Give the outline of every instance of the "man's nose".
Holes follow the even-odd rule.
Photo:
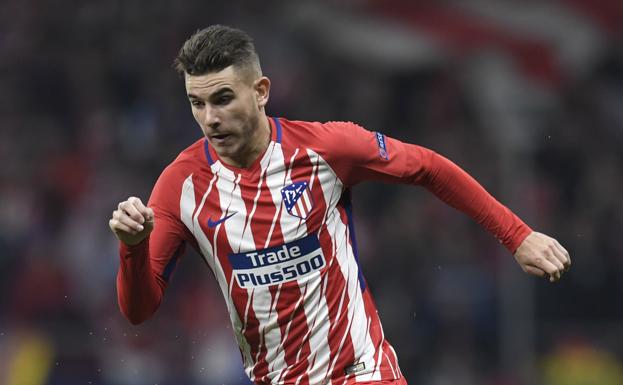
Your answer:
[[[213,129],[217,128],[220,124],[220,118],[215,109],[208,107],[207,106],[205,110],[204,121],[204,125]]]

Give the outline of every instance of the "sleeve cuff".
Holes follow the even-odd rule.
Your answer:
[[[148,243],[149,236],[142,240],[142,241],[135,245],[129,245],[120,240],[119,245],[119,252],[122,259],[132,258],[134,256],[141,255],[145,255],[148,248],[149,242]]]
[[[518,248],[528,235],[532,233],[533,231],[529,226],[523,223],[510,241],[506,246],[513,256]]]

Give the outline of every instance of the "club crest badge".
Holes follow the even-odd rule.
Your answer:
[[[308,187],[308,182],[302,181],[304,182],[295,182],[281,189],[282,198],[288,213],[302,219],[306,219],[313,207],[313,202],[311,193]]]

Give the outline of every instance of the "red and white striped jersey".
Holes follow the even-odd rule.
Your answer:
[[[489,195],[472,178],[446,159],[425,148],[400,142],[347,122],[313,123],[271,118],[271,140],[265,152],[248,168],[240,169],[222,163],[205,138],[185,149],[164,171],[156,184],[148,205],[154,209],[156,225],[148,241],[132,247],[121,245],[121,263],[118,279],[119,300],[122,310],[132,320],[138,322],[150,316],[158,306],[170,275],[186,241],[197,249],[213,271],[225,299],[246,372],[258,384],[348,384],[401,378],[396,353],[384,336],[375,305],[359,266],[351,213],[349,188],[360,181],[376,180],[424,185],[445,201],[474,217],[513,252],[531,229]],[[144,298],[135,300],[139,292]]]

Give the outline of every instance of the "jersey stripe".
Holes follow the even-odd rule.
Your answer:
[[[281,346],[279,350],[287,364],[275,379],[280,380],[286,378],[288,370],[295,364],[295,353],[302,348],[302,336],[307,332],[307,321],[302,305],[305,292],[301,290],[297,282],[286,282],[281,286],[282,294],[277,301],[278,323],[282,335]],[[306,226],[301,220],[282,209],[280,221],[282,232],[283,242],[288,242],[306,235]],[[282,182],[278,184],[272,194],[275,204],[281,206],[281,188],[292,183],[291,174],[299,152],[297,148],[287,159],[281,145],[275,151],[282,152],[284,161],[290,159],[284,163],[284,173]],[[297,325],[292,331],[292,325]]]

